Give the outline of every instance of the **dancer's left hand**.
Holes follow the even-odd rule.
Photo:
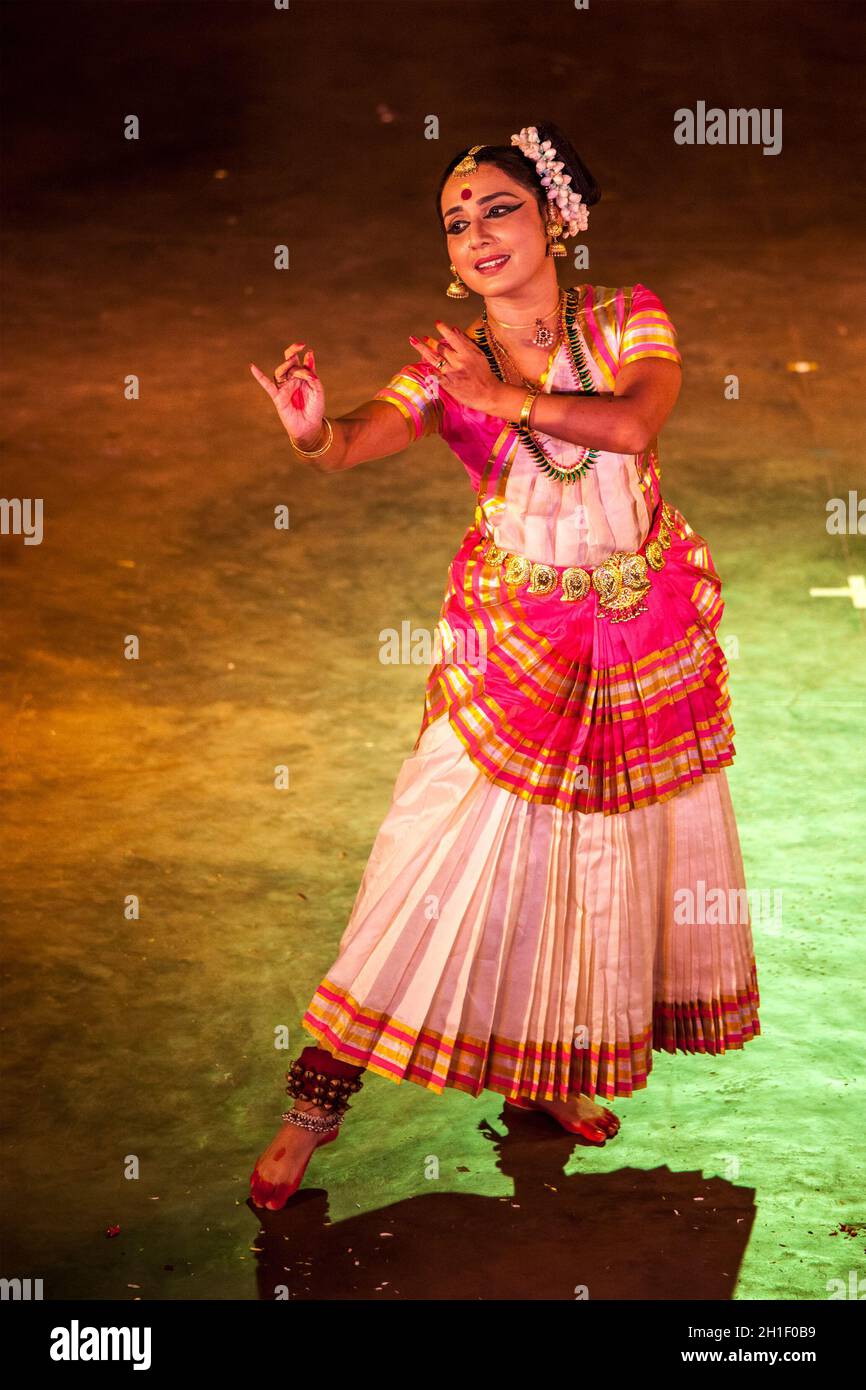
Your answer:
[[[490,414],[496,414],[503,385],[493,373],[484,354],[474,341],[458,328],[437,320],[435,325],[439,336],[420,339],[410,335],[410,341],[426,361],[433,365],[445,390],[458,402]]]

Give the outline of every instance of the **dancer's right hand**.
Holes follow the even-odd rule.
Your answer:
[[[303,343],[294,343],[284,351],[284,360],[275,370],[273,377],[268,377],[253,364],[249,364],[252,374],[271,398],[284,427],[291,437],[299,442],[312,444],[320,435],[325,403],[323,386],[316,372],[314,353]]]

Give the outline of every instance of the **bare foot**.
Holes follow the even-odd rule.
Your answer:
[[[340,1131],[334,1130],[322,1135],[285,1121],[268,1146],[258,1159],[250,1180],[250,1194],[255,1205],[270,1210],[280,1210],[299,1185],[299,1180],[313,1151],[324,1142],[330,1142]],[[320,1115],[327,1113],[308,1102],[297,1102],[293,1108]]]
[[[518,1102],[521,1108],[542,1109],[570,1132],[579,1133],[592,1142],[602,1144],[617,1135],[621,1122],[614,1112],[596,1104],[590,1097],[581,1094],[569,1097],[567,1101],[538,1099],[530,1102]]]
[[[538,1104],[558,1120],[581,1125],[582,1132],[586,1137],[596,1140],[604,1140],[615,1137],[620,1127],[619,1117],[612,1111],[595,1103],[590,1097],[583,1094],[569,1097],[567,1101],[556,1100],[552,1101],[540,1100]]]

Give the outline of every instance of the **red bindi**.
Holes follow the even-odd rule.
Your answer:
[[[471,189],[467,187],[462,189],[460,196],[464,201],[472,196]]]

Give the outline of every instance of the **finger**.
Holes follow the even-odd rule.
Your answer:
[[[465,334],[459,329],[446,324],[441,321],[436,321],[435,325],[448,345],[454,349],[461,347],[467,340]]]
[[[442,337],[431,340],[435,351],[440,358],[444,357],[452,363],[456,361],[456,355],[455,350],[452,344]]]
[[[426,336],[425,340],[438,352],[440,356],[446,351],[455,352],[454,345],[442,336],[431,336]]]
[[[410,341],[416,348],[424,359],[439,368],[443,353],[432,349],[418,339],[410,336]]]
[[[279,386],[282,387],[288,384],[296,378],[313,383],[316,378],[308,369],[286,363],[278,366],[275,373],[275,377]]]
[[[304,368],[298,367],[292,370],[283,380],[283,384],[288,384],[290,381],[297,380],[303,381],[311,385],[315,384],[317,379],[312,372]]]
[[[409,341],[417,347],[426,346],[429,350],[441,355],[440,346],[440,341],[436,338],[430,335],[425,335],[419,338],[413,335],[409,335]]]
[[[271,398],[275,399],[278,393],[278,389],[271,378],[262,373],[253,363],[249,363],[250,369],[255,378],[268,393]]]
[[[285,375],[296,369],[300,369],[300,362],[298,361],[297,354],[293,354],[292,356],[286,357],[284,361],[278,364],[275,370],[275,375]]]
[[[298,343],[295,343],[284,350],[284,358],[288,359],[301,351],[301,349],[306,349],[306,344],[302,342]]]

